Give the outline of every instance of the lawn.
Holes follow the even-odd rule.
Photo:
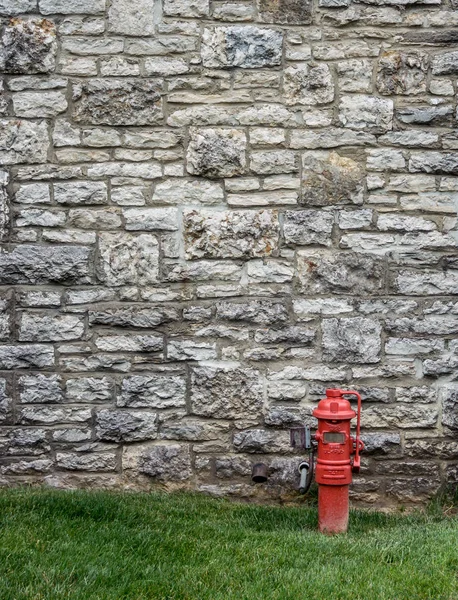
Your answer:
[[[0,600],[109,599],[147,600],[347,600],[458,600],[458,519],[444,516],[438,511],[421,514],[388,516],[380,513],[351,512],[349,534],[332,537],[322,536],[316,532],[317,514],[313,507],[266,507],[234,503],[186,494],[126,494],[29,490],[0,491]]]

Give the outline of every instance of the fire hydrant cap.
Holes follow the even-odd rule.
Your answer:
[[[312,414],[315,418],[331,421],[336,420],[350,420],[356,416],[356,412],[352,409],[349,401],[342,396],[342,391],[338,389],[326,389],[326,398],[321,400],[320,401],[317,407]]]

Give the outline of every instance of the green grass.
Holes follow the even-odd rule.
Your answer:
[[[145,600],[347,600],[458,600],[458,519],[444,516],[439,510],[423,514],[389,516],[379,513],[351,512],[349,534],[327,538],[316,532],[317,509],[304,507],[266,507],[226,502],[188,494],[124,494],[84,492],[62,492],[24,489],[0,491],[0,600],[108,599]]]

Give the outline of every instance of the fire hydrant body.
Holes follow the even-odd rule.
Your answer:
[[[315,437],[318,443],[317,461],[315,473],[315,479],[319,487],[318,505],[319,531],[326,533],[341,533],[346,531],[348,526],[349,504],[349,486],[352,481],[352,472],[359,472],[360,462],[359,452],[364,446],[360,438],[361,397],[357,392],[334,389],[326,389],[326,398],[320,401],[312,415],[318,419],[318,430]],[[352,409],[349,401],[342,396],[353,395],[358,398],[358,406],[357,413]],[[351,420],[357,415],[356,438],[350,435]]]

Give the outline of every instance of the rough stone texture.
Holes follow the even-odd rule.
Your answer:
[[[334,99],[334,85],[329,67],[325,64],[321,64],[313,66],[306,64],[298,64],[287,68],[284,72],[284,82],[285,98],[286,104],[291,105],[299,104],[304,105],[317,105],[329,103]]]
[[[320,152],[304,153],[303,157],[302,186],[302,204],[324,206],[339,204],[362,204],[364,173],[360,164],[351,158],[343,156],[334,151],[330,153]]]
[[[74,88],[74,100],[73,117],[76,122],[84,124],[101,125],[151,125],[158,124],[162,119],[161,97],[158,92],[156,82],[145,80],[103,80],[91,79],[90,81]]]
[[[213,29],[204,29],[202,44],[202,59],[205,67],[240,67],[245,69],[277,66],[281,63],[282,41],[282,34],[275,30],[263,29],[251,26],[243,27],[220,27]]]
[[[259,416],[263,404],[262,385],[259,372],[251,369],[244,369],[219,366],[196,367],[192,370],[191,385],[191,409],[193,414],[223,419],[235,419]]]
[[[221,212],[199,211],[191,211],[184,214],[185,245],[187,258],[243,258],[263,256],[269,256],[278,248],[278,224],[276,211],[263,210],[254,212],[248,211],[229,211]]]
[[[7,24],[2,33],[0,41],[0,69],[6,73],[17,74],[49,73],[54,70],[57,47],[56,38],[56,29],[54,23],[46,19],[23,19],[17,16]]]
[[[424,502],[445,482],[457,482],[458,283],[458,143],[455,89],[458,66],[456,2],[431,0],[159,0],[0,0],[0,150],[0,467],[2,485],[46,483],[63,487],[126,485],[129,489],[190,488],[217,496],[243,497],[255,501],[292,501],[297,496],[299,456],[289,447],[289,428],[305,423],[315,426],[312,411],[328,386],[360,390],[363,400],[364,472],[352,485],[352,501],[383,507]],[[251,466],[259,460],[268,464],[269,482],[261,488],[250,483]]]
[[[328,362],[369,363],[375,363],[380,361],[381,339],[380,340],[381,331],[381,325],[376,321],[359,317],[354,318],[332,319],[325,319],[322,324],[323,334],[323,343],[324,357]]]
[[[231,177],[244,173],[246,162],[245,154],[246,148],[246,138],[243,132],[233,129],[226,130],[204,129],[200,130],[191,130],[191,137],[187,153],[187,171],[191,174],[211,178]]]

